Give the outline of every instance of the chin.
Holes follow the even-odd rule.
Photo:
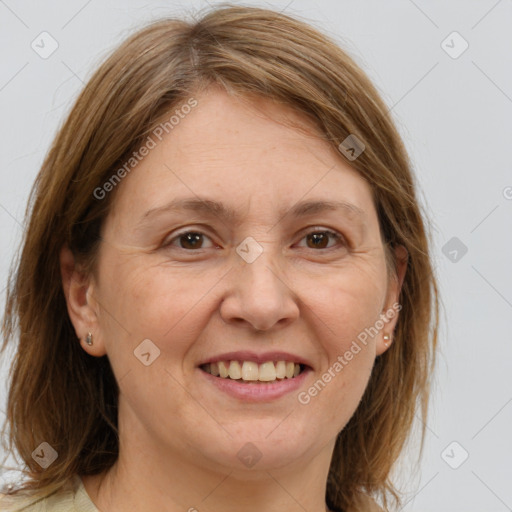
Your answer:
[[[219,464],[227,470],[236,472],[241,475],[255,475],[261,471],[269,471],[283,468],[294,463],[299,463],[305,456],[309,446],[306,440],[288,436],[284,433],[280,436],[271,431],[277,426],[274,419],[272,428],[257,428],[253,426],[245,430],[241,427],[238,433],[232,437],[224,436],[222,440],[213,440],[201,450],[203,456],[211,460],[212,468],[219,469]],[[315,441],[311,440],[312,446]]]

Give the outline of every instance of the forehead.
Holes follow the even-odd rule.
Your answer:
[[[235,210],[247,209],[248,204],[259,205],[267,211],[274,208],[281,214],[286,206],[313,197],[331,201],[346,201],[363,210],[372,209],[371,191],[367,183],[321,135],[313,122],[290,108],[267,99],[234,97],[219,89],[209,89],[194,97],[197,102],[195,108],[181,111],[181,116],[176,116],[171,129],[169,124],[160,141],[153,135],[156,144],[120,184],[113,211],[114,215],[132,223],[144,216],[148,210],[157,208],[178,197],[215,197]],[[168,117],[180,109],[179,104]]]

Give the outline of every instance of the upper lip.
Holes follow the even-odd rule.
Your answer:
[[[209,357],[200,362],[198,366],[204,365],[204,364],[222,361],[251,361],[260,364],[270,361],[282,361],[298,363],[311,367],[310,361],[298,355],[282,351],[273,351],[261,353],[257,353],[252,351],[233,351]]]

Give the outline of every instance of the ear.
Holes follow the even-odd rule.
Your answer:
[[[385,303],[381,315],[381,319],[384,325],[380,331],[378,336],[376,348],[376,354],[380,355],[386,351],[393,341],[393,334],[398,318],[399,312],[402,307],[398,302],[399,297],[407,268],[408,258],[408,250],[402,245],[397,245],[395,248],[396,273],[389,278],[387,293]],[[389,336],[387,340],[383,337]]]
[[[68,247],[64,246],[61,250],[60,255],[60,267],[64,294],[70,319],[75,329],[75,333],[80,340],[82,347],[88,354],[98,357],[105,355],[106,351],[102,337],[99,322],[99,311],[97,302],[94,299],[94,284],[91,276],[87,276],[76,264],[74,256]],[[85,340],[89,331],[93,336],[93,341],[92,345],[87,344]]]

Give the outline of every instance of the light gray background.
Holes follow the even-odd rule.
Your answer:
[[[270,7],[307,18],[320,29],[335,37],[373,79],[391,109],[410,153],[421,189],[421,197],[433,223],[434,253],[445,309],[440,339],[441,350],[423,460],[415,473],[404,463],[396,477],[407,489],[405,511],[467,512],[512,510],[512,437],[512,386],[511,375],[512,345],[512,166],[510,156],[512,133],[512,0],[430,2],[417,0],[369,1],[354,0],[280,1],[250,3]],[[29,190],[55,132],[81,88],[104,56],[143,22],[161,16],[181,13],[206,6],[205,2],[121,0],[46,1],[0,0],[0,100],[1,110],[0,225],[2,237],[0,267],[2,302],[9,264],[22,233],[23,216]],[[60,46],[48,59],[42,59],[30,46],[42,31],[48,31]],[[1,368],[0,407],[5,407],[6,361]],[[453,33],[457,31],[470,47],[455,59],[465,43]],[[470,456],[458,469],[451,468],[461,462],[465,450]],[[468,249],[462,256],[461,243]]]

